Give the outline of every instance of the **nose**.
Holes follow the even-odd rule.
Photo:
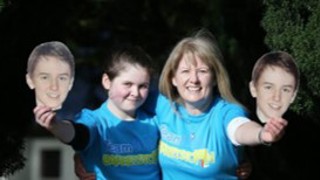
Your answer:
[[[52,79],[50,83],[50,89],[55,90],[59,89],[59,84],[58,80]]]
[[[136,96],[140,95],[139,94],[139,87],[137,86],[132,86],[131,91],[131,95]]]
[[[199,80],[198,73],[196,70],[194,70],[190,72],[189,77],[190,81],[193,82],[197,82]]]
[[[280,101],[281,97],[281,90],[275,90],[273,94],[273,99],[276,101]]]

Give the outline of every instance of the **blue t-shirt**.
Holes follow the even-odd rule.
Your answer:
[[[87,171],[95,173],[98,180],[109,179],[117,180],[126,179],[153,180],[161,179],[161,173],[158,161],[158,149],[159,131],[155,123],[155,118],[147,114],[140,110],[138,110],[136,120],[131,122],[123,121],[112,114],[107,107],[107,100],[98,109],[94,110],[85,109],[80,113],[76,119],[76,122],[84,125],[89,128],[89,142],[85,149],[80,152],[80,156]]]
[[[238,105],[230,103],[217,96],[205,113],[198,115],[190,115],[184,107],[180,105],[174,104],[176,111],[173,110],[172,105],[168,99],[160,95],[158,98],[156,106],[156,113],[161,135],[159,149],[159,160],[164,180],[170,179],[177,179],[190,180],[195,179],[199,180],[226,179],[237,179],[236,172],[239,162],[241,156],[242,148],[234,146],[227,136],[227,126],[230,121],[236,117],[246,117],[245,111]]]

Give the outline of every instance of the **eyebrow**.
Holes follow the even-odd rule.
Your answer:
[[[45,72],[39,72],[38,75],[48,75],[53,73]],[[62,73],[57,74],[61,76],[62,75],[67,76],[71,76],[71,74],[69,73],[64,73],[66,72]]]
[[[294,88],[294,85],[289,84],[285,84],[280,87],[285,87]],[[267,81],[265,82],[263,82],[262,85],[271,85],[275,84]]]

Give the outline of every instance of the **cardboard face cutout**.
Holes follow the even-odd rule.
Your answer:
[[[249,86],[252,97],[256,98],[256,112],[258,117],[261,122],[265,123],[269,119],[273,117],[282,117],[296,97],[297,91],[295,88],[296,82],[292,74],[291,74],[279,67],[266,67],[261,74],[259,78],[256,83],[250,82]]]
[[[26,75],[26,80],[28,85],[30,89],[35,89],[36,105],[45,105],[50,107],[54,110],[60,109],[68,94],[72,87],[73,83],[73,79],[70,66],[65,62],[61,60],[56,57],[50,56],[44,56],[39,60],[35,66],[34,70],[32,74],[28,73]]]

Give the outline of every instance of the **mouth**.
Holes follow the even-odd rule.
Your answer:
[[[196,91],[200,91],[201,89],[201,87],[196,86],[198,87],[192,87],[188,86],[186,89],[189,91],[196,92]]]
[[[269,106],[272,110],[279,111],[281,108],[282,107],[278,104],[276,104],[270,103]]]
[[[140,101],[140,98],[130,98],[126,99],[130,102],[131,102],[135,103]]]
[[[47,93],[47,96],[53,99],[57,99],[61,96],[59,94],[55,93]]]

